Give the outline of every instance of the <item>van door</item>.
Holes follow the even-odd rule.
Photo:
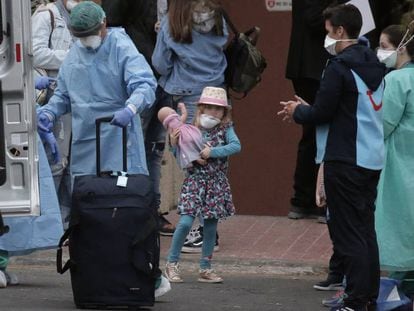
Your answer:
[[[38,216],[40,212],[38,177],[38,161],[36,125],[35,98],[32,71],[31,15],[31,2],[27,0],[0,0],[0,125],[0,211],[3,216],[26,216],[30,215]]]

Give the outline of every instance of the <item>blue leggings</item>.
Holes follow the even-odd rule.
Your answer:
[[[194,220],[194,216],[185,215],[181,215],[173,236],[171,245],[168,256],[167,258],[168,262],[178,262],[180,257],[181,249],[185,241],[185,239],[192,227]],[[211,269],[211,262],[215,244],[217,227],[218,219],[204,219],[203,236],[202,252],[200,260],[200,269]]]

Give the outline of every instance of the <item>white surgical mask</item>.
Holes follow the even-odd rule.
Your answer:
[[[214,10],[213,11],[203,13],[199,12],[194,12],[193,15],[193,28],[198,32],[203,33],[207,33],[211,31],[214,28],[215,24],[215,14]]]
[[[79,2],[72,0],[67,0],[66,5],[66,9],[70,12],[75,6],[79,4]]]
[[[337,55],[336,49],[336,44],[338,40],[332,38],[327,35],[326,35],[324,43],[324,47],[328,53],[334,56]]]
[[[80,41],[85,48],[96,49],[101,45],[102,41],[102,39],[100,35],[90,35],[92,36],[83,37],[79,38]]]
[[[210,129],[214,127],[220,123],[221,121],[221,120],[217,118],[207,114],[201,114],[200,117],[200,124],[203,128],[208,129]]]
[[[356,41],[356,39],[339,39],[339,40],[331,38],[329,35],[326,35],[324,43],[324,47],[328,53],[334,56],[337,55],[336,48],[336,46],[337,42]]]
[[[397,50],[392,50],[378,49],[377,52],[377,56],[380,62],[386,64],[384,65],[388,68],[394,68],[396,67],[397,59]]]

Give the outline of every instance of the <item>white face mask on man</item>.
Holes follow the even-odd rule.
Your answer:
[[[338,42],[345,42],[350,41],[348,42],[355,41],[357,40],[355,39],[334,39],[332,38],[328,35],[326,35],[324,43],[324,47],[328,53],[334,56],[337,55],[336,48],[337,41]]]
[[[220,119],[207,114],[201,114],[200,117],[200,124],[203,128],[208,129],[210,129],[214,127],[220,123],[221,121]]]
[[[79,2],[74,0],[67,0],[66,5],[66,9],[70,12],[75,6],[79,4]]]
[[[79,38],[80,41],[85,48],[92,49],[96,50],[101,44],[102,43],[102,39],[100,35],[90,35],[92,36],[83,37]]]

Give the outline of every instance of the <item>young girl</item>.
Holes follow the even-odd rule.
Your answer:
[[[183,183],[178,206],[178,212],[181,216],[173,237],[166,264],[165,275],[172,282],[183,282],[179,269],[179,257],[184,241],[192,226],[195,217],[201,215],[204,221],[202,253],[200,261],[199,282],[216,283],[224,282],[211,268],[211,261],[216,237],[217,223],[219,219],[233,215],[235,211],[229,184],[226,174],[228,166],[228,157],[240,151],[241,147],[231,122],[230,113],[230,107],[227,102],[227,95],[225,89],[213,87],[206,87],[203,91],[197,106],[195,121],[195,126],[200,127],[205,145],[200,154],[200,161],[195,162],[192,167],[186,170],[187,175]],[[171,144],[176,144],[179,134],[171,135]]]

